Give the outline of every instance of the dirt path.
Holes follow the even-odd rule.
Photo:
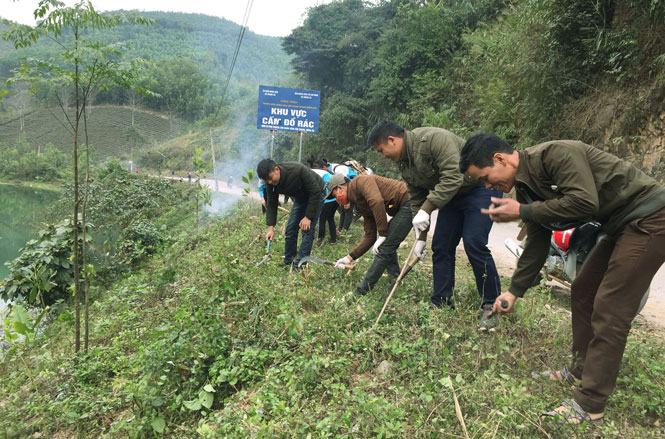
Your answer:
[[[492,252],[497,269],[502,276],[509,277],[511,276],[516,266],[516,258],[506,248],[504,244],[506,239],[510,239],[515,240],[519,230],[516,223],[495,223],[490,233],[488,246]],[[648,301],[638,317],[644,319],[649,327],[662,334],[665,329],[665,265],[663,265],[657,273],[652,282],[650,294]],[[433,213],[432,222],[436,221],[436,212]]]

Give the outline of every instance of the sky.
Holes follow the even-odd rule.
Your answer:
[[[121,10],[157,11],[197,13],[224,18],[238,24],[242,23],[247,5],[249,0],[92,0],[93,5],[97,11]],[[249,29],[257,34],[273,36],[286,36],[295,28],[302,24],[307,8],[331,2],[333,0],[253,0],[248,23]],[[34,25],[33,12],[39,4],[39,0],[0,0],[0,17],[24,24]],[[75,0],[63,0],[68,5],[74,4]]]

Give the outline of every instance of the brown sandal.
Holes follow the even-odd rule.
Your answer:
[[[558,413],[556,410],[539,414],[541,421],[559,427],[567,425],[580,425],[584,423],[591,424],[601,424],[605,421],[603,417],[596,419],[591,419],[590,415],[576,402],[572,399],[565,399],[561,405],[566,409]]]
[[[552,372],[549,373],[549,379],[553,381],[558,381],[562,384],[569,384],[573,386],[578,386],[582,380],[576,377],[575,377],[567,366],[565,366],[558,371]]]

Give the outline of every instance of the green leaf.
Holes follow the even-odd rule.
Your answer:
[[[183,405],[190,410],[194,411],[198,411],[201,407],[201,403],[199,399],[194,399],[196,400],[187,401],[183,402]]]
[[[452,382],[450,378],[451,377],[444,377],[439,380],[439,383],[444,387],[452,387]]]
[[[162,433],[164,431],[165,427],[165,420],[161,417],[156,417],[152,419],[151,425],[154,430],[158,433]]]
[[[27,337],[30,333],[28,326],[23,323],[18,321],[14,321],[13,324],[14,329],[17,333]]]
[[[10,315],[13,322],[16,323],[20,323],[28,327],[32,321],[32,320],[29,314],[25,308],[19,305],[13,307]]]
[[[214,398],[213,394],[205,391],[206,390],[201,390],[199,393],[199,400],[201,405],[209,409],[210,409],[213,403]]]
[[[204,390],[207,392],[215,392],[214,387],[210,384],[206,384],[208,385],[204,386]]]

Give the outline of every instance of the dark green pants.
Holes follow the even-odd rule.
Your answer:
[[[406,238],[412,227],[412,216],[411,212],[410,201],[407,201],[398,211],[389,223],[386,239],[379,248],[378,254],[374,257],[374,261],[367,271],[364,278],[357,286],[356,292],[360,294],[367,294],[379,280],[386,269],[390,275],[396,278],[400,273],[400,267],[398,263],[397,250],[401,242]]]

